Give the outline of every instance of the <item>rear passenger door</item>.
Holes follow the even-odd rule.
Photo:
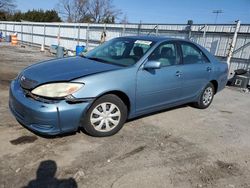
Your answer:
[[[183,100],[191,98],[190,99],[195,97],[200,94],[203,88],[207,85],[210,80],[212,68],[212,64],[210,63],[208,59],[202,51],[195,45],[191,43],[187,42],[179,42],[179,44],[182,56],[181,74],[182,80],[182,92],[181,96]]]

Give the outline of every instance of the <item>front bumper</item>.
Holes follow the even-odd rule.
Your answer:
[[[35,132],[45,135],[55,135],[70,132],[76,131],[80,125],[81,119],[84,118],[85,113],[89,107],[91,105],[92,101],[70,104],[63,100],[58,101],[53,103],[46,103],[38,101],[26,96],[18,81],[14,79],[11,83],[9,95],[9,107],[12,113],[20,123],[29,129]]]

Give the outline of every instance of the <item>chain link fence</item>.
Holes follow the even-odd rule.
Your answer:
[[[230,47],[231,49],[232,40],[236,30],[236,24],[216,25],[195,24],[193,25],[179,24],[105,24],[72,23],[52,23],[18,22],[0,22],[0,31],[2,31],[4,37],[11,34],[16,33],[18,34],[18,40],[22,42],[34,45],[42,45],[47,46],[56,45],[60,45],[69,50],[75,50],[76,45],[84,45],[89,50],[97,46],[101,43],[101,40],[109,40],[115,37],[137,35],[148,35],[165,36],[175,38],[179,38],[191,40],[203,46],[214,55],[223,60],[226,60]],[[250,64],[250,25],[241,25],[237,34],[237,39],[233,49],[232,58],[232,65],[233,69],[241,68],[248,69]]]

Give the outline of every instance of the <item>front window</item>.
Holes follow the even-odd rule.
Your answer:
[[[129,66],[133,65],[140,60],[143,55],[155,44],[155,42],[148,40],[140,40],[129,38],[116,38],[105,43],[94,49],[88,53],[86,54],[86,58],[92,59],[98,61],[106,63],[119,65],[122,66]]]
[[[158,61],[160,62],[162,67],[174,65],[178,64],[180,60],[180,55],[179,57],[178,51],[175,43],[163,43],[158,46],[149,57],[149,60]]]

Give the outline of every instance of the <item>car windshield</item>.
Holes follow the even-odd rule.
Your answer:
[[[86,54],[86,58],[105,63],[114,64],[122,66],[129,66],[133,65],[140,60],[143,55],[155,44],[155,42],[148,40],[139,40],[131,38],[117,38],[109,41],[92,50]]]

